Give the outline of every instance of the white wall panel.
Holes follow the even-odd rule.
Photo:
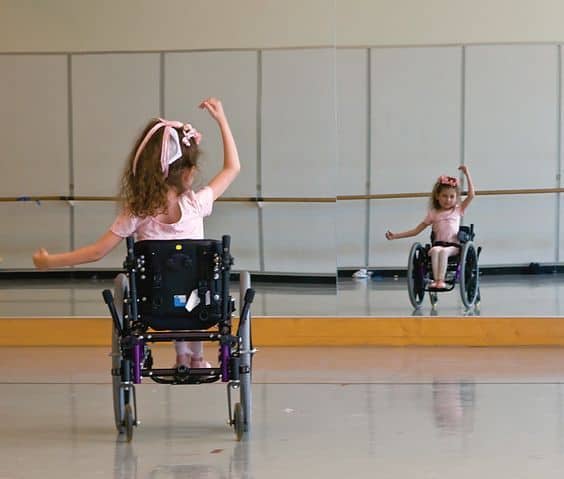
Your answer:
[[[0,192],[4,196],[47,195],[66,195],[69,191],[69,135],[67,61],[66,55],[1,55],[0,60],[0,103],[2,107],[0,118],[0,142],[3,152],[0,158],[0,167],[3,173],[0,177]]]
[[[309,197],[324,196],[334,196],[336,192],[337,142],[336,131],[335,51],[331,49],[265,51],[262,55],[262,154],[262,192],[264,196],[305,196]]]
[[[263,208],[263,226],[265,271],[287,273],[322,273],[336,274],[335,215],[335,203],[280,204],[266,203]]]
[[[227,234],[231,236],[231,250],[232,254],[235,259],[235,263],[231,269],[235,271],[260,271],[259,247],[258,214],[256,204],[244,203],[215,202],[214,206],[214,210],[211,216],[207,217],[204,221],[206,239],[207,238],[221,239],[222,235]]]
[[[456,174],[456,168],[460,161],[461,121],[462,49],[458,47],[422,48],[379,48],[371,50],[371,193],[393,193],[431,190],[435,178],[441,174]]]
[[[561,194],[557,195],[559,206],[558,228],[559,226],[558,248],[557,252],[558,258],[557,258],[560,263],[564,263],[564,195]]]
[[[416,242],[424,244],[430,241],[431,228],[427,228],[416,237],[407,238],[390,241],[385,238],[385,233],[388,229],[394,233],[405,231],[413,228],[423,220],[427,212],[428,202],[426,198],[405,199],[371,200],[370,224],[369,265],[373,267],[396,268],[406,268],[411,245]]]
[[[159,54],[93,54],[91,55],[73,55],[72,60],[73,145],[74,157],[75,195],[88,195],[115,196],[118,190],[119,179],[135,142],[142,130],[151,118],[159,116]]]
[[[556,45],[491,45],[487,46],[471,46],[466,48],[466,104],[465,161],[471,168],[478,189],[541,188],[556,186],[558,122],[558,51]]]
[[[474,223],[477,232],[476,243],[483,246],[483,251],[480,257],[480,265],[507,265],[516,264],[525,265],[531,262],[550,263],[555,261],[556,205],[555,194],[546,195],[522,195],[479,197],[473,202],[466,218],[466,223]]]
[[[367,200],[361,200],[359,201],[337,201],[336,206],[336,212],[337,216],[336,220],[337,254],[337,263],[338,267],[357,267],[364,266],[365,262],[366,238],[366,231],[367,223],[366,218]]]
[[[118,207],[116,202],[79,202],[74,202],[74,209],[75,247],[81,247],[92,243],[102,236],[110,227],[118,214]],[[103,259],[95,263],[90,263],[79,266],[79,268],[86,269],[100,269],[104,268],[113,269],[121,269],[126,255],[126,251],[125,240]]]
[[[0,219],[2,226],[0,233],[0,256],[2,260],[0,264],[0,269],[28,269],[33,268],[32,255],[41,246],[51,253],[56,253],[68,250],[70,235],[70,207],[64,202],[43,202],[39,205],[34,202],[26,202],[24,203],[0,203]]]
[[[337,137],[338,159],[336,190],[340,195],[357,195],[366,193],[368,153],[368,114],[369,110],[368,99],[369,95],[368,82],[368,49],[346,49],[337,51],[337,66],[336,70],[337,80]]]
[[[228,118],[238,149],[242,166],[241,173],[227,191],[225,196],[255,196],[257,180],[257,96],[258,52],[208,52],[166,53],[165,58],[165,117],[193,124],[203,135],[201,147],[203,153],[200,164],[201,180],[206,183],[213,178],[223,165],[223,150],[220,133],[216,123],[207,113],[197,108],[202,99],[213,96],[221,100]]]

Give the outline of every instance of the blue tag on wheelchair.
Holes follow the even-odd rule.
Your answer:
[[[186,295],[174,295],[173,297],[173,301],[174,307],[178,307],[181,308],[185,307],[187,300],[187,299]]]

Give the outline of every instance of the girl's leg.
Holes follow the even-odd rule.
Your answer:
[[[192,352],[190,367],[195,368],[209,368],[211,367],[210,363],[204,360],[203,342],[200,341],[188,342],[190,348]]]
[[[176,359],[176,367],[181,365],[186,367],[190,367],[191,359],[193,355],[193,352],[186,341],[175,341]]]
[[[434,280],[430,286],[437,288],[446,288],[445,277],[448,264],[448,258],[457,254],[459,248],[452,246],[444,247],[434,246],[430,251],[433,270]]]
[[[430,249],[429,253],[431,257],[431,261],[434,281],[429,285],[432,288],[436,288],[440,277],[441,277],[440,263],[440,259],[439,259],[441,247],[435,246]],[[444,279],[444,272],[443,277]]]

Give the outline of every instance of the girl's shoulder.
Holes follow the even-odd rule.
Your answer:
[[[210,186],[205,186],[197,191],[189,190],[182,195],[182,203],[186,206],[194,209],[203,216],[207,216],[211,213],[212,207],[214,201],[213,196],[213,191]]]

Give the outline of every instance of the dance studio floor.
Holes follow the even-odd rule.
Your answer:
[[[367,478],[426,479],[561,478],[564,471],[564,349],[554,348],[266,348],[258,352],[254,360],[252,433],[247,441],[238,442],[226,423],[227,412],[225,386],[217,384],[194,386],[165,386],[147,382],[137,387],[140,423],[130,444],[116,434],[113,423],[109,362],[106,348],[7,348],[0,348],[0,409],[3,421],[0,442],[0,479],[98,478],[129,479],[193,478],[208,479]],[[165,363],[172,361],[172,349],[162,345],[158,351]]]
[[[252,431],[248,439],[239,443],[227,424],[227,402],[225,385],[167,386],[145,381],[137,390],[140,423],[130,444],[117,434],[113,423],[109,347],[0,347],[0,479],[101,478],[124,479],[198,479],[377,478],[418,479],[561,478],[564,473],[564,347],[260,347],[253,364],[253,404]],[[336,289],[334,285],[283,285],[258,283],[253,315],[284,315],[411,316],[404,280],[400,279],[340,280]],[[0,281],[0,316],[107,316],[100,294],[112,281],[17,281]],[[564,314],[560,299],[564,283],[562,274],[514,277],[482,277],[482,304],[477,314],[493,316],[558,316]],[[463,315],[457,290],[440,296],[436,315]],[[174,360],[172,346],[160,345],[154,347],[156,366],[170,367]],[[431,315],[428,301],[418,314]],[[206,356],[212,361],[217,353],[208,347]]]

